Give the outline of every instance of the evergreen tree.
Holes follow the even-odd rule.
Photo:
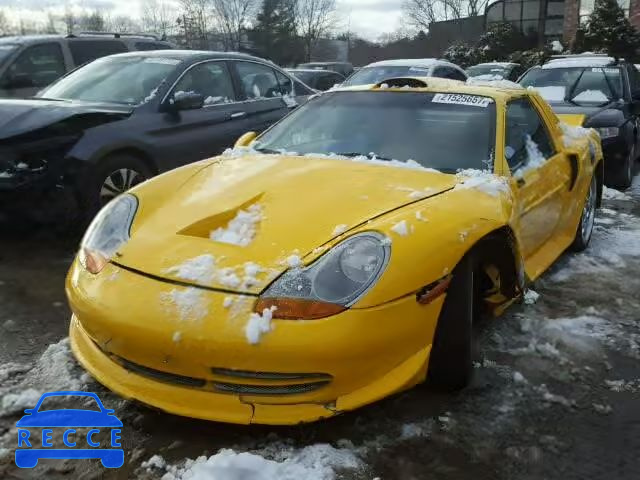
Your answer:
[[[444,58],[453,63],[463,68],[465,68],[482,62],[482,58],[481,51],[474,47],[458,41],[449,46],[443,55]]]
[[[302,47],[296,36],[295,13],[295,0],[263,0],[262,7],[256,18],[255,28],[250,33],[250,37],[262,55],[281,65],[295,64],[302,58]]]
[[[525,35],[510,23],[506,22],[501,22],[490,25],[486,32],[480,38],[476,46],[481,52],[484,61],[491,61],[502,60],[510,54],[517,51],[525,50],[534,46],[531,43],[531,39]]]
[[[632,61],[637,58],[640,41],[640,36],[631,24],[616,0],[596,0],[593,12],[584,27],[581,27],[577,33],[573,51],[591,51],[605,52],[616,58],[624,58]]]

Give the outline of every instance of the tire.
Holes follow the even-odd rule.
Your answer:
[[[472,374],[473,326],[476,311],[476,290],[473,258],[471,254],[467,254],[453,270],[452,278],[443,307],[438,320],[428,367],[428,381],[433,385],[446,390],[458,390],[467,386],[471,379]]]
[[[87,189],[82,194],[85,200],[85,213],[89,221],[107,203],[118,195],[152,177],[153,172],[142,159],[130,154],[123,153],[112,155],[100,160],[92,172]]]
[[[580,220],[571,248],[574,251],[578,252],[586,249],[590,241],[592,235],[596,212],[596,208],[598,200],[598,182],[595,173],[592,177]]]
[[[633,179],[633,173],[635,162],[635,147],[631,145],[629,154],[621,168],[616,174],[613,183],[613,187],[619,189],[625,189],[630,187]]]

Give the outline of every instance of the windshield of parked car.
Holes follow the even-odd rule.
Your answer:
[[[600,106],[622,97],[622,86],[621,73],[619,67],[585,67],[552,68],[535,68],[528,71],[519,82],[524,86],[534,88],[550,103],[569,103],[588,106]]]
[[[462,95],[451,93],[435,93],[379,91],[345,92],[339,91],[321,95],[302,106],[262,135],[254,145],[257,150],[267,153],[292,152],[299,154],[337,154],[351,157],[362,156],[384,160],[415,161],[423,166],[449,172],[470,168],[479,169],[489,168],[495,141],[495,104],[491,98],[474,95]]]
[[[38,96],[46,98],[119,104],[136,105],[152,100],[155,96],[156,89],[169,74],[174,71],[179,60],[171,58],[136,56],[127,56],[123,57],[107,57],[96,60],[70,74],[48,88],[42,91]]]
[[[352,86],[359,85],[374,84],[386,79],[410,76],[424,76],[428,75],[430,68],[426,67],[396,66],[377,66],[373,67],[365,67],[359,70],[347,79],[342,86]]]
[[[8,58],[13,52],[19,48],[19,45],[15,44],[4,44],[0,43],[0,64],[2,64],[6,58]]]
[[[314,71],[294,70],[289,71],[296,77],[304,83],[312,87],[316,78],[324,73],[323,71]]]
[[[484,76],[491,77],[497,79],[501,79],[507,77],[509,73],[509,67],[505,66],[493,65],[477,65],[471,67],[466,70],[467,75],[470,77]]]

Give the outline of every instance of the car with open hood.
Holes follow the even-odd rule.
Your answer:
[[[70,341],[75,357],[97,380],[119,394],[175,414],[224,422],[278,424],[308,422],[346,412],[428,380],[451,389],[466,386],[472,371],[472,326],[482,315],[496,315],[521,296],[528,282],[536,279],[568,248],[587,248],[602,187],[602,153],[595,131],[562,124],[537,93],[520,88],[479,87],[438,78],[388,78],[375,85],[339,88],[317,95],[261,135],[249,131],[225,154],[171,171],[136,187],[107,204],[89,227],[67,277],[66,290],[71,308]]]
[[[609,186],[620,188],[628,188],[632,181],[636,161],[640,151],[640,74],[633,64],[604,55],[582,54],[578,55],[556,56],[543,65],[531,68],[519,79],[519,83],[528,88],[537,89],[557,114],[573,115],[572,123],[596,129],[600,135],[605,158],[605,183]]]
[[[129,188],[161,172],[218,154],[233,144],[236,138],[247,130],[263,131],[312,94],[312,90],[270,62],[244,54],[171,50],[119,54],[98,59],[71,73],[40,93],[37,98],[22,100],[10,99],[0,100],[0,207],[16,216],[37,215],[58,222],[60,215],[70,215],[73,222],[79,215],[90,219],[102,205]]]

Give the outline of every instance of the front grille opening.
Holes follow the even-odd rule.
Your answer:
[[[176,384],[193,387],[204,387],[207,382],[203,379],[199,379],[160,371],[143,366],[118,357],[118,360],[124,368],[140,375],[152,378],[159,381],[172,384]]]
[[[225,376],[246,379],[269,380],[279,381],[286,380],[330,380],[333,378],[329,375],[324,373],[290,373],[268,372],[257,372],[242,370],[219,368],[211,368],[211,370],[214,375]]]
[[[313,383],[286,385],[252,385],[236,384],[217,382],[213,383],[215,390],[225,393],[232,393],[242,395],[287,395],[300,394],[315,391],[325,386],[331,382],[328,381],[322,381]]]

